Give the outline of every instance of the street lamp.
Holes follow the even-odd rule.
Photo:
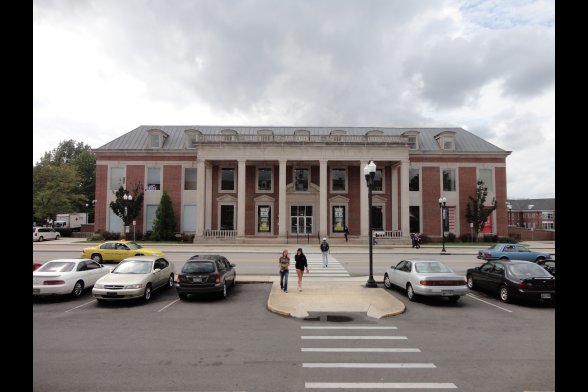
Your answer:
[[[442,223],[442,252],[446,252],[445,245],[445,237],[444,232],[445,234],[445,229],[446,223],[445,225],[446,214],[446,210],[445,212],[446,206],[446,201],[447,201],[445,197],[441,197],[438,201],[441,209]]]
[[[132,201],[133,197],[132,197],[127,190],[123,196],[125,208],[124,212],[125,218],[125,235],[128,231],[128,225],[126,225],[126,221],[128,214],[128,206]]]
[[[373,288],[377,288],[377,284],[373,277],[373,248],[372,225],[372,195],[373,181],[375,174],[376,170],[376,166],[374,162],[370,161],[364,168],[364,174],[366,182],[368,189],[368,214],[369,236],[369,277],[366,283],[366,287]]]

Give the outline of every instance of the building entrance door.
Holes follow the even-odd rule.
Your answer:
[[[291,206],[291,226],[290,230],[291,234],[313,234],[313,215],[312,217],[313,210],[312,206],[298,205],[296,206]]]
[[[235,230],[234,221],[234,211],[235,205],[221,205],[220,212],[221,212],[220,217],[220,230]]]
[[[383,223],[383,210],[382,206],[372,206],[372,229],[376,231],[382,231],[384,230]]]

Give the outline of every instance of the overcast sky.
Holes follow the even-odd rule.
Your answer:
[[[33,11],[33,164],[63,140],[73,139],[97,148],[140,125],[256,125],[281,126],[461,127],[512,153],[507,159],[508,198],[539,198],[555,196],[555,19],[554,0],[455,1],[451,0],[209,0],[124,0],[34,0]]]

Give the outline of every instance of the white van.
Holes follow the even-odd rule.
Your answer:
[[[33,227],[33,241],[37,241],[41,242],[45,240],[53,239],[57,240],[60,238],[60,234],[52,228],[48,227]]]

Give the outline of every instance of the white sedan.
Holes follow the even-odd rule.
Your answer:
[[[109,269],[98,263],[89,259],[58,259],[47,262],[37,269],[33,271],[33,296],[59,295],[70,294],[75,297],[79,297],[85,288],[92,287],[99,278],[109,273]]]
[[[174,286],[174,272],[175,268],[173,263],[160,256],[134,256],[123,260],[107,275],[97,281],[92,291],[93,296],[100,302],[104,302],[108,300],[115,300],[141,298],[146,302],[151,299],[152,291],[162,287],[170,289]]]
[[[454,302],[467,293],[467,289],[466,282],[464,277],[456,274],[448,267],[440,261],[430,260],[402,260],[395,266],[390,266],[386,271],[384,277],[384,284],[386,288],[392,288],[392,286],[396,286],[407,291],[407,295],[410,301],[414,301],[417,295],[447,297]]]

